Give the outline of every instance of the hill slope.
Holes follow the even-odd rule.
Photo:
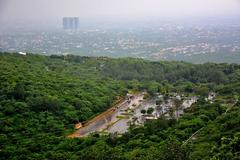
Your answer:
[[[239,157],[239,117],[240,113],[238,100],[240,91],[240,66],[233,64],[212,64],[212,63],[197,65],[181,62],[154,62],[130,58],[119,59],[70,56],[42,56],[29,54],[25,56],[16,54],[1,53],[0,58],[0,121],[1,126],[0,131],[0,159],[197,159],[206,158],[232,159]],[[218,92],[218,100],[211,104],[202,100],[186,111],[186,114],[177,121],[162,118],[149,122],[142,127],[134,127],[120,138],[114,135],[104,136],[94,135],[85,139],[70,139],[65,137],[73,131],[74,123],[87,120],[104,111],[114,102],[117,96],[124,96],[128,90],[147,90],[151,96],[158,92],[165,94],[172,92],[176,92],[188,94],[196,94],[203,97],[211,90]],[[199,133],[194,140],[190,140],[186,145],[181,145],[193,134],[200,129]]]

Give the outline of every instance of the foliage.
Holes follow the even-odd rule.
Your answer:
[[[193,159],[239,159],[240,105],[236,101],[239,97],[240,66],[233,64],[212,64],[212,63],[195,65],[183,62],[152,62],[134,58],[114,59],[102,57],[82,57],[69,55],[65,56],[44,56],[29,54],[25,56],[16,54],[0,53],[0,60],[0,159],[105,159],[127,159],[131,160],[144,159],[149,160],[154,159],[176,159],[180,160]],[[144,126],[132,126],[129,131],[121,136],[114,135],[100,136],[95,135],[85,138],[65,138],[73,131],[74,123],[88,120],[109,108],[115,101],[117,96],[125,96],[128,90],[147,90],[150,96],[155,96],[156,92],[164,94],[163,101],[169,98],[171,91],[200,96],[199,101],[190,108],[186,109],[184,114],[179,120],[162,118],[146,122]],[[221,101],[217,101],[211,104],[203,99],[212,90],[218,92]],[[196,131],[200,131],[196,136],[183,145]],[[153,112],[153,108],[141,112],[148,113]],[[180,100],[175,102],[180,106]]]

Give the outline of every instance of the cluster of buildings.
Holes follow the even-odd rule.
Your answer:
[[[212,54],[225,51],[227,53],[236,53],[240,51],[240,47],[236,45],[224,45],[205,43],[197,43],[199,44],[194,44],[181,46],[169,47],[160,49],[158,52],[152,53],[150,55],[151,57],[161,59],[166,59],[168,55],[171,55],[175,57],[178,56],[192,56],[201,54],[203,55]]]
[[[64,53],[94,56],[103,56],[122,57],[126,56],[158,60],[187,60],[197,55],[205,57],[209,55],[213,55],[220,59],[223,54],[230,56],[237,57],[240,52],[240,33],[238,28],[218,28],[218,30],[210,29],[185,28],[178,26],[167,26],[160,29],[153,28],[141,30],[134,29],[130,30],[117,30],[105,29],[100,27],[97,29],[80,29],[79,21],[79,17],[64,17],[62,20],[62,28],[68,32],[66,32],[61,29],[51,32],[41,31],[37,32],[1,33],[0,36],[0,51],[15,52],[21,51],[48,54],[66,54]]]

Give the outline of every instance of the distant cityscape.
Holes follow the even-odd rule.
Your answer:
[[[62,29],[59,29],[53,32],[47,31],[30,32],[0,33],[0,51],[15,52],[20,52],[18,51],[37,53],[48,55],[53,54],[71,54],[89,56],[131,57],[142,58],[152,60],[180,60],[198,63],[211,61],[218,62],[227,62],[240,63],[240,26],[231,25],[225,26],[213,26],[209,27],[189,26],[169,24],[167,23],[158,26],[126,29],[112,29],[100,27],[96,27],[95,29],[82,29],[79,24],[80,22],[78,17],[64,17],[62,20]]]

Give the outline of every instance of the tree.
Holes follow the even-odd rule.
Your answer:
[[[154,110],[154,108],[150,107],[149,109],[148,107],[147,114],[152,114]]]
[[[182,101],[182,100],[175,98],[174,101],[176,113],[176,117],[179,118],[179,110],[181,109]]]
[[[30,104],[32,110],[36,112],[49,111],[53,113],[58,113],[63,112],[60,109],[62,106],[61,102],[56,98],[52,97],[36,97],[38,98],[31,99]]]
[[[141,112],[142,114],[146,114],[146,110],[144,109],[142,109]]]
[[[156,105],[160,105],[162,102],[161,98],[160,100],[159,98],[156,102]]]
[[[189,151],[185,148],[181,146],[181,143],[176,140],[170,140],[160,149],[162,157],[163,160],[188,160],[189,158]]]
[[[175,117],[174,112],[175,112],[173,108],[174,107],[170,107],[168,112],[171,119],[174,119]]]
[[[14,98],[18,100],[24,100],[25,96],[25,94],[24,85],[20,83],[17,83],[15,87],[14,86],[13,94]]]
[[[162,109],[163,109],[161,105],[157,105],[156,107],[156,111],[161,113],[162,115],[163,111]]]

